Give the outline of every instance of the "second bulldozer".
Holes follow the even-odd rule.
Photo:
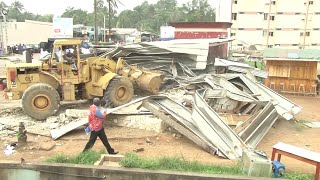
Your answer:
[[[80,47],[82,40],[79,39],[55,40],[51,57],[39,63],[28,63],[8,64],[6,67],[7,77],[7,88],[5,91],[5,96],[10,99],[22,99],[22,106],[25,113],[31,117],[39,120],[43,120],[57,112],[60,105],[60,101],[74,101],[80,99],[91,99],[98,97],[105,99],[107,105],[113,107],[122,105],[132,100],[134,93],[134,87],[148,91],[154,94],[158,93],[162,81],[164,77],[161,73],[151,71],[139,68],[135,66],[128,66],[121,58],[117,60],[112,60],[111,58],[91,57],[85,59],[81,58]]]

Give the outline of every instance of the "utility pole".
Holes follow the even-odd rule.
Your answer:
[[[108,21],[109,25],[108,38],[108,43],[111,38],[111,0],[108,0],[109,10],[109,15],[108,19],[109,23]]]
[[[97,46],[98,42],[98,37],[97,22],[97,0],[94,0],[94,27],[95,25],[94,30],[95,43]]]
[[[103,41],[106,42],[106,37],[105,30],[106,26],[105,19],[105,15],[104,17],[104,22],[103,35]]]

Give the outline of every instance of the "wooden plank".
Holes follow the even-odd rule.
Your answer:
[[[308,150],[298,147],[280,142],[275,145],[272,147],[278,150],[292,154],[307,159],[312,160],[310,161],[320,162],[320,153],[318,153]]]
[[[297,160],[305,162],[312,165],[317,165],[318,162],[313,160],[308,159],[294,154],[284,151],[276,149],[275,148],[275,153],[276,153],[290,157]]]

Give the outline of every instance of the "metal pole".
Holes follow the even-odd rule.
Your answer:
[[[5,14],[3,18],[4,22],[4,26],[5,30],[4,28],[5,34],[5,47],[4,50],[5,48],[5,52],[6,54],[8,49],[7,48],[8,40],[7,27],[6,16]]]
[[[105,16],[104,17],[104,24],[103,37],[104,42],[106,42],[105,29],[106,29]]]
[[[98,44],[98,37],[97,22],[97,0],[94,0],[94,27],[95,25],[94,30],[95,44]]]
[[[2,50],[4,45],[3,34],[3,19],[0,20],[1,36],[1,48]],[[0,15],[3,16],[2,13]]]
[[[109,7],[109,19],[108,17],[109,22],[109,26],[108,39],[108,43],[110,39],[111,41],[111,0],[108,0],[109,5],[108,3]]]

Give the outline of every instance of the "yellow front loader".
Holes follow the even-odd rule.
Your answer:
[[[55,114],[58,110],[60,105],[60,101],[74,101],[80,99],[92,99],[96,97],[102,98],[106,101],[107,105],[113,107],[122,105],[132,100],[134,93],[134,87],[143,90],[148,91],[154,94],[158,93],[162,81],[164,77],[161,73],[139,68],[134,66],[127,65],[121,58],[115,61],[110,58],[93,57],[85,58],[81,58],[80,47],[82,40],[77,39],[67,40],[56,40],[50,57],[38,63],[28,63],[8,64],[6,67],[7,75],[7,88],[5,91],[5,96],[10,99],[22,99],[22,106],[25,113],[31,117],[39,120],[43,120],[50,116]]]

